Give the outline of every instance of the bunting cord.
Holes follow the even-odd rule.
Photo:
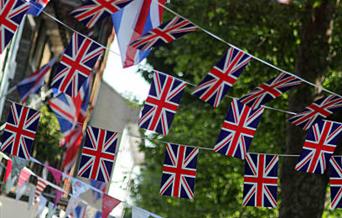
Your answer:
[[[181,15],[175,11],[171,9],[157,0],[154,0],[158,2],[159,6],[163,7],[164,9],[173,14],[191,22],[192,24],[205,33],[215,39],[233,48],[243,52],[248,55],[255,60],[273,69],[278,71],[295,77],[305,83],[309,85],[322,90],[328,93],[339,97],[342,98],[342,95],[336,93],[330,90],[306,80],[303,78],[295,74],[282,69],[266,61],[247,52],[236,46],[231,43],[228,42],[222,38],[213,33],[201,26],[195,23],[191,20]]]
[[[166,141],[159,139],[152,138],[145,136],[139,136],[131,134],[127,134],[128,136],[141,139],[152,141],[154,140],[164,144],[178,144],[178,143]],[[213,151],[213,149],[211,148],[200,146],[191,145],[187,145],[185,146],[196,148],[203,150]],[[274,154],[272,155],[277,155],[281,157],[297,157],[300,155],[294,154]],[[123,131],[111,130],[123,136]],[[6,99],[7,101],[12,103],[16,103],[15,101],[8,99]],[[83,123],[79,122],[77,122],[77,125],[83,126]],[[57,117],[64,118],[56,114],[54,115]],[[257,154],[254,152],[250,152],[248,153],[253,153]],[[4,123],[2,126],[3,126],[6,124]],[[334,155],[337,156],[339,155]]]
[[[44,11],[42,11],[43,14],[59,24],[72,31],[75,32],[92,41],[96,44],[102,47],[108,51],[116,55],[121,57],[119,53],[116,52],[96,41],[90,38],[90,37],[79,32],[52,15]],[[279,71],[293,76],[308,84],[317,88],[320,88],[325,91],[329,93],[337,96],[342,97],[342,96],[338,94],[309,82],[302,78],[296,75],[281,69],[261,59],[250,54],[245,52],[245,53],[249,55],[254,59],[259,61],[270,67]],[[197,27],[212,37],[226,44],[231,47],[244,52],[243,50],[229,43],[220,37],[214,34],[202,27],[194,23],[190,20],[181,15],[169,8],[162,4],[158,2],[158,4],[171,13],[182,18],[190,21]],[[285,110],[271,107],[267,106],[264,106],[265,108],[276,111],[292,115],[297,114],[294,112]],[[161,140],[157,139],[152,139],[148,137],[144,137],[133,135],[127,134],[131,137],[149,140],[154,140],[158,141],[162,143],[172,143]],[[294,154],[273,154],[282,157],[297,157],[300,155]],[[187,145],[187,146],[201,149],[202,150],[214,150],[211,148],[197,146]],[[16,86],[14,86],[4,95],[0,97],[0,99],[4,97],[15,90]],[[182,80],[192,86],[196,87],[196,85],[190,82]],[[169,75],[154,69],[152,70],[165,75]],[[17,102],[9,99],[5,99],[10,102],[15,103]],[[229,98],[234,99],[239,99],[228,95]],[[123,134],[122,130],[117,132],[118,133]],[[29,2],[32,6],[37,7],[37,6]],[[83,125],[82,123],[78,122],[77,125]],[[62,117],[56,114],[55,113],[56,117]],[[24,0],[20,1],[28,2]],[[249,153],[254,153],[253,151]]]
[[[250,56],[255,60],[258,61],[263,64],[278,71],[295,77],[305,83],[309,85],[322,90],[328,93],[339,97],[342,98],[342,95],[336,93],[330,90],[306,80],[303,78],[295,74],[291,73],[276,66],[264,60],[244,51],[238,47],[230,43],[213,33],[183,16],[161,3],[157,0],[155,0],[158,4],[159,5],[169,12],[184,19],[189,21],[198,28],[205,33],[215,39],[227,45],[245,53]],[[108,51],[111,52],[116,55],[121,56],[120,54],[112,50],[108,47],[100,43],[95,40],[90,38],[90,37],[79,32],[52,15],[48,13],[43,10],[42,13],[51,19],[68,29],[79,34],[84,37],[92,41],[96,44],[102,47]],[[39,9],[37,6],[26,0],[20,0],[30,4],[34,7],[38,9]]]
[[[184,19],[188,20],[204,32],[216,39],[228,45],[229,46],[241,51],[249,55],[256,60],[257,60],[281,72],[286,73],[295,77],[308,84],[317,88],[319,88],[329,93],[342,98],[342,96],[320,86],[318,86],[296,75],[281,69],[263,60],[243,51],[243,50],[227,42],[223,39],[222,38],[217,36],[209,31],[181,15],[164,5],[158,2],[158,4],[164,8],[171,13]],[[44,11],[42,11],[43,14],[51,19],[57,23],[63,26],[73,32],[75,32],[88,39],[92,41],[96,44],[102,47],[108,51],[120,57],[122,56],[118,53],[103,45],[95,40],[91,39],[90,37],[79,32],[52,15]],[[284,113],[291,115],[296,115],[297,113],[291,111],[275,108],[268,106],[263,106],[267,109]],[[196,87],[196,85],[190,82],[182,80],[183,81],[194,87]],[[32,6],[37,8],[38,10],[38,7],[30,2],[24,0],[20,0],[22,1],[30,3]],[[159,73],[161,73],[165,75],[169,75],[155,69],[152,69],[155,71]],[[238,99],[239,98],[227,95],[228,98],[234,99]],[[0,99],[4,97],[8,94],[11,93],[9,92],[4,95],[0,97]],[[11,88],[15,88],[17,86],[15,86]],[[10,91],[12,92],[13,90]]]
[[[189,20],[193,24],[199,29],[211,37],[233,48],[243,52],[250,56],[255,60],[269,67],[278,71],[295,77],[305,83],[309,85],[320,89],[326,92],[331,94],[342,98],[342,96],[321,86],[319,86],[313,83],[308,81],[301,77],[297,75],[284,70],[276,66],[253,55],[244,51],[238,47],[228,42],[201,26],[188,19],[156,0],[160,6],[169,12],[184,19]],[[44,11],[42,11],[43,14],[59,24],[72,31],[77,33],[86,38],[91,40],[91,41],[116,55],[121,57],[120,54],[112,50],[108,47],[103,45],[95,40],[91,39],[90,37],[79,32],[52,15]],[[59,170],[64,176],[70,179],[75,179],[79,181],[94,191],[99,193],[106,194],[106,193],[90,185],[75,177],[73,177]],[[158,139],[153,139],[146,137],[138,136],[130,134],[126,134],[131,137],[152,141],[153,140],[166,144],[171,142],[166,141]],[[284,110],[267,106],[264,106],[265,108],[276,111],[288,114],[294,115],[297,113],[290,111]],[[276,155],[280,157],[299,157],[299,154],[270,154],[272,155]],[[186,146],[200,149],[202,150],[213,151],[213,149],[211,148],[199,146],[187,145]],[[0,95],[0,99],[5,97],[16,89],[16,86],[10,88],[8,92],[1,96]],[[49,181],[47,181],[51,187],[56,189],[62,191],[61,187]],[[29,160],[45,168],[45,164],[42,163],[34,158],[32,158]],[[190,85],[196,87],[196,85],[186,81],[183,81]],[[28,1],[20,0],[30,3],[34,7],[38,8],[37,6]],[[72,197],[73,196],[70,192],[68,193],[63,190],[63,192],[67,194]],[[7,98],[6,100],[13,103],[17,103]],[[236,97],[227,96],[232,99],[237,99]],[[253,152],[248,152],[255,155],[259,153]],[[126,201],[120,201],[123,203],[129,205]],[[121,131],[119,132],[122,136],[123,132]],[[38,176],[36,174],[32,172],[34,176]],[[115,183],[113,180],[109,183]],[[159,70],[155,70],[156,71],[161,73]],[[333,155],[336,156],[342,156],[342,155]],[[58,117],[60,115],[54,114]]]
[[[162,143],[167,144],[178,144],[176,143],[170,142],[157,139],[152,139],[148,137],[144,137],[128,134],[131,137],[143,139],[150,140],[155,140]],[[298,157],[301,155],[295,154],[282,154],[266,153],[272,155],[276,155],[280,157]],[[190,145],[184,145],[188,147],[197,148],[201,150],[212,151],[214,150],[214,149],[206,147]],[[260,154],[260,152],[249,152],[247,153],[254,154]],[[341,155],[334,155],[335,157]]]
[[[291,111],[275,108],[269,106],[263,105],[264,108],[268,108],[267,109],[276,111],[291,115],[296,115],[297,113]],[[191,86],[196,87],[196,85],[190,82],[182,80],[184,82]],[[160,74],[162,74],[167,76],[169,75],[165,73],[154,69],[152,70],[155,71],[159,73]],[[225,96],[231,99],[239,99],[239,98],[228,95]]]
[[[46,179],[44,179],[50,187],[54,189],[62,192],[65,194],[66,194],[72,198],[74,195],[70,192],[65,191],[63,188],[56,184]],[[95,191],[102,194],[106,194],[106,193],[88,184],[83,182],[83,181],[78,179],[78,178],[70,176],[61,171],[57,169],[55,169],[61,172],[62,174],[71,179],[75,179],[79,181],[83,184]],[[30,161],[44,167],[46,167],[46,166],[37,160],[33,158],[27,161]],[[38,178],[42,178],[35,173],[29,168],[26,166],[24,167],[28,170],[29,170],[32,175]],[[98,210],[98,209],[92,206],[86,201],[83,199],[80,200],[88,206],[96,210]],[[132,206],[129,204],[125,201],[121,201],[121,203],[126,204],[129,206]],[[0,152],[3,154],[5,153]]]

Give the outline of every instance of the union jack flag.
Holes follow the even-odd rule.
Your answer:
[[[62,93],[55,97],[53,98],[48,101],[48,103],[52,111],[55,113],[60,126],[60,129],[64,136],[69,135],[73,130],[77,124],[81,106],[81,102],[76,100],[76,99]]]
[[[87,112],[89,104],[90,98],[91,92],[90,94],[92,81],[92,76],[90,75],[86,81],[85,81],[80,90],[79,93],[75,99],[76,103],[76,105],[80,106],[80,108],[78,118],[78,122],[83,123],[85,120],[87,116]]]
[[[170,43],[180,37],[190,32],[193,32],[197,30],[197,27],[194,25],[188,20],[178,17],[174,17],[173,19],[163,24],[162,25],[151,30],[136,40],[131,43],[131,46],[135,48],[143,50],[147,50],[153,47],[159,46],[165,44]]]
[[[98,128],[88,126],[87,130],[86,139],[82,151],[80,165],[78,172],[78,176],[79,176],[104,182],[109,182],[114,163],[118,137],[117,133]]]
[[[87,28],[91,28],[100,20],[107,16],[109,16],[120,10],[122,8],[131,2],[133,1],[131,0],[89,0],[91,1],[87,1],[80,7],[71,12],[71,15],[75,17],[78,21],[82,22]]]
[[[63,156],[63,160],[62,167],[64,171],[68,173],[72,168],[76,162],[78,155],[80,146],[82,142],[83,137],[82,128],[81,126],[77,125],[69,134],[64,137],[64,144],[67,149],[64,154]]]
[[[13,37],[23,19],[29,8],[29,3],[21,0],[1,0],[0,3],[0,36],[1,34],[0,41],[1,42],[0,49],[0,55],[4,51],[6,47],[9,43]]]
[[[104,48],[99,45],[91,40],[80,35],[75,32],[72,37],[71,41],[64,53],[58,66],[57,67],[57,71],[52,80],[51,86],[56,89],[73,97],[77,96],[79,90],[90,74],[99,58],[104,53]]]
[[[36,93],[39,91],[44,82],[45,76],[51,69],[52,67],[55,63],[57,59],[58,58],[53,58],[50,62],[42,67],[38,70],[33,73],[32,75],[18,83],[16,87],[20,97],[21,102],[25,102],[31,94]]]
[[[321,98],[314,102],[310,105],[305,108],[303,112],[297,114],[291,117],[289,120],[292,124],[302,127],[304,130],[308,130],[312,125],[323,118],[327,118],[329,116],[335,111],[342,108],[342,98],[338,97],[339,96],[329,95],[331,96]]]
[[[278,167],[278,162],[279,158],[277,155],[259,154],[252,154],[248,153],[246,156],[245,167],[244,183],[243,202],[243,206],[266,207],[273,208],[277,207],[277,197]]]
[[[342,208],[342,200],[341,202],[342,194],[342,157],[333,156],[330,160],[329,175],[330,176],[329,180],[331,196],[331,208],[335,209],[336,208]]]
[[[221,60],[214,66],[208,74],[193,91],[193,95],[197,96],[202,100],[210,104],[215,107],[219,105],[222,100],[224,96],[235,83],[247,64],[250,62],[251,57],[243,52],[234,48],[230,48],[225,54]]]
[[[194,195],[194,191],[196,172],[197,158],[199,149],[182,145],[174,144],[167,144],[166,147],[165,158],[163,168],[163,172],[162,176],[160,194],[162,195],[175,197],[182,198],[186,198],[193,199]]]
[[[130,46],[130,43],[149,31],[154,28],[158,27],[162,22],[163,13],[164,9],[163,7],[166,1],[167,0],[133,0],[130,4],[126,5],[123,9],[117,12],[112,15],[112,20],[114,27],[120,51],[122,62],[124,68],[135,65],[139,63],[149,55],[150,51],[145,51],[139,50]]]
[[[159,72],[155,72],[149,93],[149,95],[146,100],[143,108],[141,112],[140,118],[138,122],[140,127],[149,130],[165,135],[167,135],[168,131],[173,119],[174,115],[178,108],[180,100],[183,94],[183,91],[187,84],[185,82],[168,75]]]
[[[30,0],[30,4],[31,4],[30,8],[28,12],[28,14],[30,14],[34,16],[39,16],[44,9],[46,7],[50,0]]]
[[[252,109],[238,101],[237,99],[232,99],[231,106],[228,112],[225,120],[221,128],[221,131],[215,146],[214,151],[222,154],[226,156],[235,157],[242,159],[244,159],[251,143],[264,110],[264,107],[260,107],[255,109]]]
[[[1,146],[2,144],[1,150],[5,153],[20,157],[26,159],[30,159],[30,153],[32,145],[36,135],[36,129],[37,129],[40,117],[40,113],[36,110],[25,107],[18,104],[12,103],[11,108],[10,114],[9,114],[1,140]]]
[[[298,161],[296,167],[295,165],[295,170],[302,172],[321,174],[323,174],[326,168],[326,165],[334,151],[339,140],[342,135],[342,124],[337,122],[329,121],[325,120],[321,120],[310,128],[308,132]]]
[[[246,95],[240,98],[241,102],[248,105],[252,108],[258,107],[277,97],[278,97],[291,88],[292,88],[300,84],[301,84],[301,80],[300,80],[294,76],[285,73],[281,73],[276,77],[270,80],[265,83],[260,85],[257,88]]]

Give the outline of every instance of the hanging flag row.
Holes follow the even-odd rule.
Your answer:
[[[214,151],[227,156],[243,159],[247,156],[249,148],[264,109],[263,105],[250,105],[242,103],[244,96],[240,99],[234,99],[231,104],[226,118],[222,126],[220,134],[214,149]],[[117,143],[117,133],[88,126],[86,136],[86,141],[82,149],[81,162],[78,175],[87,178],[95,179],[101,181],[108,182],[110,178],[114,162]],[[299,160],[295,170],[313,173],[324,173],[326,168],[325,163],[327,163],[333,153],[341,133],[342,129],[341,123],[334,122],[326,120],[319,120],[309,131]],[[141,114],[156,114],[162,118],[158,120],[153,116],[144,118],[139,121],[140,124],[147,120],[149,125],[153,124],[154,128],[159,127],[161,130],[170,123],[177,108],[186,82],[160,72],[155,72],[149,95]],[[29,108],[13,103],[11,107],[11,112],[7,120],[2,140],[2,151],[12,155],[30,159],[30,152],[39,120],[39,112]],[[288,80],[288,75],[284,74],[280,74],[279,76],[258,87],[261,87],[275,83],[278,85],[283,81],[292,82],[292,78]],[[193,180],[187,183],[188,190],[187,194],[191,199],[193,195],[190,188],[194,186],[194,179],[197,172],[193,172],[189,174]],[[182,196],[181,189],[176,190],[172,190],[173,195]],[[170,185],[170,177],[169,179],[167,174],[163,176],[163,181],[169,181],[165,184]],[[168,185],[162,189],[161,193],[169,193]],[[170,160],[175,160],[174,154],[169,154]],[[163,119],[167,121],[166,125],[161,122]],[[82,130],[78,133],[82,138]],[[265,98],[258,102],[264,102]],[[198,151],[190,152],[196,154]]]
[[[247,153],[244,160],[245,164],[243,182],[243,198],[242,205],[247,206],[277,208],[278,182],[278,167],[279,155]],[[197,147],[168,143],[165,149],[165,157],[162,169],[162,174],[160,191],[160,195],[178,198],[194,199],[195,181],[197,173],[197,161],[199,150]],[[313,167],[313,170],[307,172],[323,174],[326,167],[323,163],[329,163],[329,181],[331,193],[331,208],[342,208],[342,202],[341,198],[342,194],[342,157],[338,156],[332,156],[321,150],[319,146],[327,146],[319,143],[316,148],[312,149],[309,167]],[[307,152],[304,146],[297,165],[301,164],[303,157],[303,153]],[[306,139],[306,144],[310,143],[310,139]],[[323,171],[320,171],[321,167],[325,167]],[[296,167],[297,172],[301,170]],[[339,133],[341,137],[341,128]],[[332,130],[336,133],[336,129]]]
[[[113,19],[113,23],[118,39],[124,65],[126,67],[138,63],[147,56],[151,48],[167,43],[171,42],[187,33],[193,32],[197,30],[197,26],[188,20],[177,16],[170,20],[161,24],[162,21],[163,9],[166,0],[151,1],[139,0],[121,0],[109,2],[98,0],[88,0],[81,6],[70,13],[88,28],[92,28],[98,21],[107,16],[111,15]],[[104,47],[90,39],[75,33],[68,47],[65,51],[66,55],[63,55],[59,69],[52,82],[52,86],[65,93],[72,96],[76,96],[85,79],[89,76],[90,72],[97,60],[103,53]],[[204,101],[209,102],[212,106],[217,107],[229,89],[234,84],[241,73],[252,57],[237,48],[230,48],[222,59],[208,74],[200,83],[192,93]],[[49,0],[30,0],[30,2],[11,0],[4,3],[1,7],[2,10],[0,15],[2,18],[0,24],[5,30],[12,30],[7,38],[4,35],[2,52],[13,36],[18,26],[29,9],[35,9],[40,12],[47,4]],[[242,102],[251,106],[259,106],[269,100],[277,97],[287,90],[301,82],[300,78],[288,75],[283,75],[284,78],[274,78],[274,81],[269,81],[270,84],[263,84],[242,98]],[[11,12],[20,17],[11,23],[7,17],[13,18]],[[319,113],[323,113],[322,116],[326,116],[327,112],[317,111]],[[139,16],[127,16],[133,14]]]
[[[187,86],[187,82],[181,80],[161,72],[155,71],[148,96],[142,109],[140,114],[139,125],[140,127],[163,135],[167,135],[172,122],[173,118],[177,111],[181,99],[183,95],[184,88]],[[261,109],[266,103],[280,96],[288,90],[301,84],[301,82],[297,77],[282,73],[266,82],[260,85],[249,93],[241,97],[230,107],[231,115],[228,114],[226,120],[230,121],[240,115],[243,116],[242,123],[249,122],[248,120],[248,110],[255,110],[259,112],[257,117],[261,116],[263,109]],[[334,112],[342,109],[342,98],[332,95],[319,99],[307,107],[304,111],[292,116],[289,121],[295,125],[302,126],[306,130],[319,121],[330,116]],[[211,82],[205,82],[202,84],[211,84],[209,87],[201,89],[201,96],[215,95],[211,100],[207,98],[206,99],[214,104],[222,100],[222,93],[226,88],[223,83],[224,79],[213,80],[207,79]],[[254,123],[249,124],[255,126],[254,131],[255,131],[259,119]],[[217,88],[216,96],[214,93],[210,87]],[[196,87],[193,95],[200,93]],[[234,48],[230,48],[227,54],[231,53]],[[247,135],[254,135],[250,131]],[[215,66],[215,72],[218,72]],[[243,111],[247,114],[243,115]],[[209,91],[204,93],[204,90]],[[221,89],[217,87],[222,86]],[[256,118],[251,115],[251,117]]]
[[[88,126],[86,134],[86,139],[82,149],[80,166],[78,175],[87,178],[105,182],[109,182],[115,158],[115,154],[117,149],[118,133]],[[29,160],[31,159],[31,148],[36,135],[36,132],[40,116],[39,112],[33,109],[14,103],[11,106],[11,111],[8,117],[3,134],[1,138],[1,149],[4,153],[8,154]],[[82,131],[79,132],[82,138]],[[76,149],[77,154],[78,149]]]
[[[60,201],[62,193],[67,193],[60,187],[62,178],[64,179],[64,173],[50,166],[41,163],[39,164],[51,173],[57,185],[33,173],[32,171],[25,167],[20,170],[16,187],[16,199],[19,200],[23,194],[29,195],[29,200],[28,204],[31,209],[32,204],[37,205],[35,214],[39,217],[43,212],[44,208],[48,205],[48,212],[47,217],[51,217],[57,213],[57,206]],[[104,193],[106,192],[105,183],[94,180],[92,180],[90,185],[82,182],[76,178],[68,176],[71,180],[72,194],[66,209],[64,216],[70,215],[77,218],[90,217],[98,218],[105,217],[109,217],[109,214],[121,201],[110,196]],[[94,203],[101,199],[102,203],[108,202],[102,205],[102,211],[99,211],[89,205],[84,201],[77,198],[80,194],[87,192],[90,188],[95,195]],[[132,206],[132,218],[150,217],[161,218],[160,216],[138,207]],[[54,202],[49,202],[42,194],[47,186],[49,186],[56,190],[56,197]],[[6,173],[11,177],[12,167],[12,160],[7,156],[0,152],[0,162],[3,156],[7,159],[7,166],[2,167],[6,169]],[[30,184],[30,177],[33,176],[36,178],[36,185]],[[4,181],[8,186],[10,181],[5,178],[4,177]],[[90,186],[95,187],[95,192]],[[40,163],[36,159],[34,163]],[[61,193],[58,196],[57,193]],[[11,187],[15,184],[13,183]],[[0,169],[2,169],[1,165]]]
[[[253,162],[248,150],[264,109],[263,105],[301,83],[301,79],[288,74],[282,73],[274,78],[262,84],[246,95],[237,100],[233,100],[213,151],[229,156],[244,159],[249,163]],[[334,152],[338,139],[341,135],[341,123],[324,120],[336,110],[342,107],[341,97],[336,96],[330,96],[315,102],[307,107],[304,111],[290,118],[290,122],[309,130],[297,165],[295,170],[313,173],[324,173],[326,166]],[[74,105],[81,89],[88,79],[96,63],[103,53],[104,49],[101,45],[79,34],[75,33],[63,54],[52,80],[52,87],[59,91],[66,98],[73,98],[63,101]],[[139,121],[140,127],[165,135],[167,134],[180,102],[186,82],[157,71],[154,75],[148,98],[146,100]],[[238,49],[230,48],[225,54],[222,60],[216,65],[195,89],[192,94],[216,107],[219,105],[225,95],[235,82],[251,59],[249,55]],[[100,130],[93,127],[88,127],[86,144],[83,144],[81,161],[85,163],[79,171],[80,176],[106,181],[110,178],[116,149],[116,133],[105,130]],[[13,103],[6,124],[5,130],[1,140],[1,149],[7,153],[29,159],[31,147],[34,140],[39,119],[39,112],[29,108]],[[167,182],[161,190],[164,195],[193,197],[194,180],[196,173],[192,167],[196,161],[193,156],[197,156],[198,150],[183,148],[174,153],[175,148],[171,146],[168,150],[169,159],[166,165],[176,165],[175,169],[169,166],[164,166],[165,174],[161,180]],[[140,29],[139,37],[132,37],[125,49],[129,48],[147,50],[152,47],[171,42],[186,33],[195,31],[196,27],[190,22],[179,17],[175,18],[159,26],[145,30],[147,20],[143,26],[140,22],[136,27]],[[75,127],[78,121],[79,107],[75,107],[74,114],[68,117],[71,125],[67,130],[66,138],[73,139],[70,147],[71,157],[64,157],[69,160],[67,164],[74,163],[83,133]],[[187,161],[185,165],[189,164],[188,179],[178,177],[176,184],[186,183],[188,189],[177,188],[170,190],[171,179],[169,173],[183,172],[177,165],[177,157],[181,152],[183,156],[180,162]],[[6,16],[11,12],[22,15],[16,21],[18,26],[28,9],[27,5],[19,4],[14,1],[7,1],[3,7],[9,9],[2,11],[1,16]],[[1,51],[5,48],[18,27],[12,28],[12,32],[5,34]],[[46,70],[37,72],[37,80],[33,77],[35,84],[30,86],[35,88],[41,84],[40,73],[44,74]],[[98,13],[100,17],[110,5],[102,3]],[[11,27],[4,17],[0,25],[7,30]],[[137,9],[150,11],[151,7],[133,5]],[[132,59],[135,64],[136,49],[134,53],[129,52],[127,57]],[[250,194],[244,201],[245,206],[256,194]],[[122,6],[117,5],[116,11],[130,2],[122,0]],[[57,112],[62,112],[61,117],[66,117],[65,112],[55,108]],[[260,205],[260,199],[254,199],[255,206]],[[189,158],[185,158],[184,154],[190,154]],[[142,4],[146,1],[135,1]],[[30,84],[28,79],[24,84]],[[115,15],[113,21],[115,27]],[[74,146],[77,140],[78,146]],[[96,152],[88,151],[96,149]],[[268,203],[273,205],[274,201]]]
[[[103,53],[104,48],[96,42],[77,33],[74,33],[70,42],[63,54],[53,78],[51,87],[59,91],[72,97],[76,97],[88,79],[96,63]],[[182,93],[186,83],[180,80],[173,78],[168,78],[164,83],[163,76],[157,75],[154,79],[149,96],[142,111],[139,123],[140,127],[166,135],[176,112]],[[251,56],[236,48],[230,48],[223,57],[193,91],[194,95],[216,107],[219,105],[225,95],[237,80],[246,65],[250,62]],[[258,107],[279,96],[289,89],[300,84],[301,80],[294,76],[285,73],[281,73],[276,77],[262,84],[246,95],[240,98],[240,102],[247,105],[252,108]],[[134,48],[145,49],[140,46],[146,42],[153,43],[148,48],[154,45],[159,45],[166,42],[170,42],[188,32],[196,31],[196,27],[189,21],[177,17],[149,31],[142,35],[141,39],[133,40],[131,44]],[[294,116],[289,120],[295,125],[299,125],[307,130],[314,121],[317,121],[316,117],[320,116],[325,118],[335,110],[342,108],[342,101],[340,97],[336,96],[329,96],[328,99],[320,100],[312,105],[308,106],[307,110]],[[103,16],[115,13],[132,1],[119,1],[108,3],[101,1],[89,1],[82,7],[76,10],[71,14],[78,15],[87,15],[86,17],[96,18],[100,19]],[[141,10],[151,9],[152,5],[143,5]],[[41,84],[41,80],[39,75],[37,79],[37,84]],[[83,18],[78,20],[88,22],[92,19],[88,20]],[[73,127],[76,120],[69,123]],[[68,127],[68,131],[75,129]],[[40,85],[35,85],[36,90]],[[42,72],[46,72],[44,66]],[[139,3],[146,3],[144,0]],[[31,79],[36,78],[32,75]],[[27,95],[21,98],[27,98]],[[69,119],[74,117],[69,116]]]
[[[18,201],[25,192],[29,197],[29,209],[33,204],[38,205],[37,207],[36,215],[39,216],[41,215],[46,205],[47,200],[42,194],[48,185],[56,190],[56,196],[55,200],[53,204],[49,202],[49,213],[51,213],[51,217],[56,211],[57,205],[61,198],[61,194],[58,197],[57,193],[67,193],[63,189],[59,187],[59,181],[56,185],[41,177],[35,174],[30,170],[25,167],[20,170],[16,187],[16,198]],[[81,218],[87,212],[88,208],[88,204],[78,198],[80,194],[81,194],[89,190],[89,185],[84,183],[77,179],[72,177],[71,179],[72,189],[72,193],[67,208],[65,212],[65,216],[72,215],[73,217],[77,217]],[[102,200],[102,210],[100,213],[99,211],[93,216],[88,216],[91,217],[105,218],[109,217],[109,214],[121,201],[108,195],[104,192],[100,192],[100,197]],[[56,180],[56,175],[61,178],[63,173],[49,166],[43,166],[48,169]],[[30,177],[32,176],[36,177],[36,185],[30,184]],[[7,186],[12,179],[11,179],[5,181]],[[8,164],[12,163],[11,159],[9,159]],[[8,165],[5,170],[9,169]]]

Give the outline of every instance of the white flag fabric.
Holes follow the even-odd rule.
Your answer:
[[[78,202],[79,204],[80,199],[74,196],[72,196],[69,200],[68,205],[65,212],[65,218],[69,216],[74,209],[76,206],[77,208]]]
[[[47,204],[47,200],[44,196],[40,196],[40,199],[38,207],[36,213],[36,217],[40,217],[40,216],[44,210],[45,208],[46,202]]]
[[[5,193],[8,194],[11,190],[14,185],[15,182],[17,178],[18,177],[14,176],[13,177],[10,175],[6,182],[6,184]]]
[[[49,202],[48,205],[48,213],[46,217],[47,218],[52,218],[53,216],[56,212],[57,208],[54,204],[55,203]]]
[[[141,208],[138,207],[134,207],[133,205],[132,210],[132,218],[147,218],[151,217],[158,218],[163,218],[155,214]]]
[[[34,198],[35,196],[35,191],[36,187],[32,184],[28,184],[27,186],[26,193],[28,196],[29,197],[28,202],[28,209],[30,209],[32,207]]]
[[[89,185],[88,187],[87,185],[83,183],[78,180],[73,179],[71,180],[72,186],[72,190],[73,194],[75,197],[79,197],[79,195],[85,192],[89,189]]]
[[[16,200],[20,200],[22,196],[26,191],[28,184],[29,183],[24,183],[24,184],[18,187],[17,186],[16,193]]]

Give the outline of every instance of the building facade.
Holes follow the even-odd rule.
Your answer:
[[[19,97],[14,88],[17,83],[28,76],[55,57],[61,54],[68,44],[73,32],[69,27],[87,36],[108,47],[113,42],[114,36],[113,29],[110,16],[106,18],[97,24],[93,29],[89,30],[71,16],[70,12],[82,4],[82,0],[52,0],[44,10],[47,14],[42,14],[38,17],[27,15],[24,19],[15,35],[6,49],[0,56],[0,113],[3,124],[9,111],[10,101],[19,102]],[[95,68],[96,73],[92,86],[92,92],[90,101],[89,114],[87,121],[91,120],[90,124],[97,127],[109,129],[115,131],[122,131],[127,130],[127,125],[135,122],[129,118],[137,116],[137,111],[129,107],[127,102],[107,84],[102,81],[102,76],[106,65],[108,54],[108,49]],[[0,215],[6,213],[5,217],[24,217],[19,214],[6,214],[17,204],[23,204],[1,196],[0,203]],[[83,195],[84,200],[88,202],[92,201],[90,193]],[[54,71],[53,68],[46,80],[47,88]],[[101,207],[98,202],[91,205],[101,211]],[[123,209],[117,212],[117,216],[123,216]],[[125,147],[130,144],[125,140]],[[63,22],[63,24],[59,23],[55,18]],[[25,214],[32,214],[31,210]],[[140,134],[135,131],[134,134]]]

